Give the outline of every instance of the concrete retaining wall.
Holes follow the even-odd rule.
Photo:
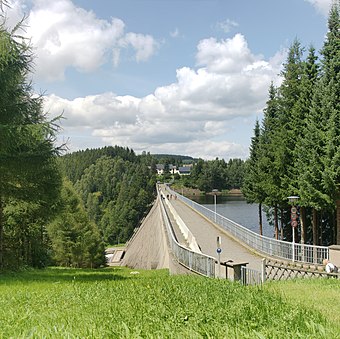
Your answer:
[[[166,241],[165,233],[161,222],[161,218],[158,199],[152,208],[139,229],[129,244],[122,262],[122,266],[127,266],[132,268],[151,269],[169,268],[169,253]]]

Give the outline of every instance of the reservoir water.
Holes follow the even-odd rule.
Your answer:
[[[248,204],[243,198],[231,197],[217,196],[217,200],[216,209],[217,213],[229,219],[234,221],[243,226],[259,234],[258,209],[258,204]],[[189,198],[208,208],[214,211],[214,196],[198,196]],[[262,210],[263,231],[263,235],[272,238],[274,235],[274,231],[273,227],[269,223],[264,212]]]

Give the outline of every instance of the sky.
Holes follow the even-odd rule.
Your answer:
[[[327,30],[327,20],[331,0],[9,0],[10,8],[6,9],[7,25],[12,27],[26,15],[24,35],[30,39],[35,57],[32,78],[35,92],[45,94],[44,108],[51,118],[63,114],[58,143],[66,142],[69,151],[113,145],[128,147],[138,154],[143,152],[186,155],[207,160],[214,159],[247,158],[256,119],[262,120],[270,83],[279,85],[281,81],[279,74],[287,55],[287,50],[294,40],[298,39],[307,50],[312,44],[318,52],[322,48]]]

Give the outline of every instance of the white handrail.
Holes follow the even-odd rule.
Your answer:
[[[287,260],[294,260],[300,262],[312,264],[322,264],[323,260],[329,258],[329,249],[325,246],[319,246],[295,243],[293,247],[291,242],[273,239],[265,236],[262,236],[231,220],[197,203],[172,190],[168,186],[169,191],[179,199],[230,233],[234,237],[253,249],[269,256]]]
[[[190,270],[199,274],[209,277],[215,277],[215,263],[216,259],[210,256],[200,253],[194,251],[184,247],[180,245],[177,241],[175,236],[169,219],[164,206],[162,196],[159,190],[157,190],[158,194],[158,198],[160,201],[161,210],[163,218],[166,228],[172,252],[175,257],[180,264],[186,267]]]

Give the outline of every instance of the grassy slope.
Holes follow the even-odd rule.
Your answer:
[[[339,284],[336,280],[328,281],[269,284],[263,288],[253,287],[245,287],[225,281],[191,276],[169,276],[167,270],[155,271],[140,271],[140,275],[123,268],[111,268],[99,270],[49,269],[42,271],[29,271],[16,274],[0,275],[0,337],[27,338],[66,338],[224,338],[335,338],[340,331],[340,325],[333,318],[329,318],[328,299],[324,305],[324,293],[318,294],[320,290],[327,289],[326,295],[338,296]],[[304,304],[301,291],[308,291]],[[339,314],[339,304],[334,304],[335,309]],[[290,292],[282,294],[282,290]]]
[[[339,280],[329,278],[331,279],[324,279],[300,280],[300,279],[277,283],[278,282],[272,282],[264,287],[270,291],[280,294],[284,298],[292,302],[321,312],[334,326],[338,326],[340,334],[340,284]]]

